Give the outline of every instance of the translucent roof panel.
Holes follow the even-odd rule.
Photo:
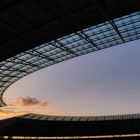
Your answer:
[[[125,16],[100,24],[96,25],[68,35],[46,43],[42,44],[31,49],[21,53],[11,58],[7,59],[4,61],[0,62],[0,101],[0,106],[2,106],[6,105],[2,100],[2,96],[5,90],[12,84],[21,78],[31,73],[41,69],[69,59],[89,53],[103,49],[107,48],[124,43],[135,40],[140,39],[140,12],[136,12],[129,15]],[[102,117],[101,120],[103,119]]]
[[[140,119],[140,114],[131,114],[117,115],[107,116],[109,115],[103,116],[54,116],[50,115],[34,114],[26,114],[28,115],[23,115],[19,118],[28,119],[40,120],[53,121],[91,121],[89,122],[93,121],[91,122],[96,121],[103,121],[118,120],[123,120],[136,119]]]

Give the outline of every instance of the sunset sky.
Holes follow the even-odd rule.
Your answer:
[[[140,40],[139,40],[99,51],[75,58],[66,61],[43,69],[29,75],[21,79],[8,88],[4,94],[4,98],[8,106],[0,109],[0,118],[3,118],[15,115],[19,115],[32,112],[44,114],[57,115],[106,115],[117,114],[136,113],[140,112],[140,71]]]

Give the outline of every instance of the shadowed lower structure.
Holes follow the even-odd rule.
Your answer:
[[[30,114],[26,114],[28,115],[24,115],[3,120],[0,121],[0,135],[3,136],[10,136],[23,137],[21,136],[30,137],[36,137],[52,139],[59,138],[57,139],[65,138],[63,139],[79,138],[83,139],[90,138],[101,138],[99,139],[112,138],[116,139],[119,138],[125,138],[138,137],[140,133],[140,114],[133,114],[105,116],[54,116],[48,115]]]

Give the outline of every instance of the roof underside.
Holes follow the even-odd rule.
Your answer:
[[[55,116],[43,115],[33,114],[29,114],[19,117],[17,117],[1,121],[0,122],[0,134],[6,136],[96,136],[115,135],[119,135],[136,134],[140,134],[140,114],[133,114],[106,116],[89,116],[91,117],[85,116],[75,116],[77,117],[71,116]]]
[[[0,45],[1,43],[0,50],[0,61],[4,60],[17,54],[46,42],[56,39],[69,34],[104,22],[108,20],[114,19],[140,10],[140,1],[138,0],[79,0],[23,0],[1,0],[0,3]]]

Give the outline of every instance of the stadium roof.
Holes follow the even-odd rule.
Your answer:
[[[0,3],[0,45],[1,43],[0,50],[0,61],[13,56],[24,51],[32,48],[41,44],[61,37],[69,34],[89,27],[110,20],[111,23],[113,19],[136,12],[140,10],[140,1],[138,0],[79,0],[49,0],[1,0]]]
[[[139,39],[140,37],[140,12],[137,12],[132,14],[118,18],[113,20],[119,31],[121,35],[121,38],[120,36],[109,22],[110,21],[96,25],[68,35],[38,46],[33,48],[7,59],[4,61],[0,62],[0,91],[1,99],[0,106],[6,105],[5,104],[2,100],[2,95],[7,88],[16,81],[21,78],[33,72],[43,68],[72,58],[92,52],[100,50],[114,46],[120,44],[134,40]]]
[[[116,45],[135,40],[140,38],[140,0],[102,0],[98,1],[94,0],[58,0],[51,1],[41,0],[32,0],[28,1],[24,0],[2,0],[0,3],[0,39],[1,43],[0,52],[0,106],[4,106],[5,104],[2,99],[2,96],[5,90],[12,84],[19,79],[33,72],[43,68],[81,55],[111,47]]]
[[[140,134],[140,114],[133,114],[106,116],[75,116],[77,117],[71,116],[54,116],[48,115],[30,114],[12,118],[0,121],[0,135],[3,136],[52,136],[50,137],[57,136],[108,136],[115,135]]]

